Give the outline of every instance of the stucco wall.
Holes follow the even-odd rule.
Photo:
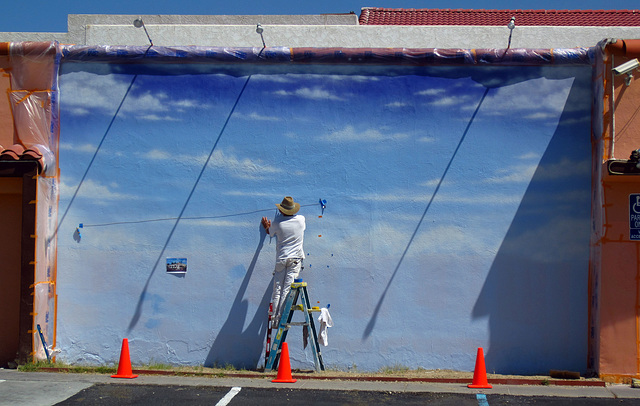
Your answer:
[[[637,82],[638,72],[633,70],[627,86],[626,75],[617,76],[612,74],[604,76],[605,98],[603,120],[605,124],[600,145],[604,153],[598,159],[598,164],[603,161],[601,186],[597,185],[594,202],[595,220],[601,223],[601,231],[594,240],[594,249],[598,254],[593,261],[599,272],[594,278],[595,306],[601,319],[595,326],[599,332],[597,366],[601,377],[610,381],[621,382],[640,375],[640,365],[638,333],[639,265],[640,252],[635,230],[638,226],[635,221],[638,210],[636,198],[640,192],[640,178],[633,172],[623,175],[618,171],[609,172],[610,160],[625,161],[630,158],[631,152],[638,149],[637,108],[640,96],[640,89]],[[606,57],[605,73],[639,55],[630,45],[628,55],[621,55],[616,49]]]
[[[155,45],[172,46],[189,45],[212,46],[262,46],[261,37],[254,31],[258,22],[264,27],[263,37],[268,46],[308,47],[371,47],[384,48],[388,47],[425,48],[463,48],[467,49],[484,48],[507,48],[510,30],[506,27],[476,26],[325,26],[267,25],[256,18],[253,25],[216,26],[204,25],[145,24]],[[519,27],[513,31],[511,48],[569,48],[594,45],[606,38],[634,38],[640,36],[640,30],[635,27]],[[137,29],[129,22],[122,25],[86,25],[85,38],[87,45],[113,44],[126,45],[144,45],[148,43],[147,37],[141,29]]]
[[[132,361],[198,365],[230,364],[250,369],[262,365],[275,245],[258,226],[261,216],[273,216],[276,203],[289,194],[303,205],[301,212],[307,219],[305,277],[313,303],[328,304],[336,326],[329,330],[330,346],[322,351],[328,368],[371,370],[391,366],[473,370],[477,346],[484,347],[489,372],[546,373],[550,369],[586,370],[587,288],[589,233],[591,69],[590,65],[537,67],[276,65],[152,65],[91,64],[63,62],[61,78],[60,212],[63,219],[58,232],[58,333],[59,359],[73,363],[117,363],[122,338],[129,338]],[[311,354],[302,351],[301,333],[294,331],[288,337],[293,367],[311,368]],[[167,258],[188,258],[188,272],[183,275],[168,274],[165,268]],[[323,212],[318,199],[328,200]]]

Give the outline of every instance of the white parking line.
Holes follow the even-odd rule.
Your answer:
[[[233,398],[240,392],[241,388],[242,387],[234,387],[215,405],[218,406],[224,406],[228,405]]]
[[[489,406],[489,404],[487,398],[485,394],[477,394],[476,397],[477,397],[478,405],[481,406]]]

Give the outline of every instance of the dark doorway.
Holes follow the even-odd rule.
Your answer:
[[[17,161],[0,161],[0,264],[0,330],[0,367],[15,367],[17,363],[25,362],[30,358],[32,350],[33,306],[32,286],[34,281],[36,189],[37,185],[37,164],[33,162]]]

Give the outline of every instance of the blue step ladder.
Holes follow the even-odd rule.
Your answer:
[[[312,335],[311,345],[316,371],[319,372],[325,370],[313,318],[310,313],[320,312],[320,307],[311,307],[307,290],[307,282],[297,281],[291,284],[291,288],[284,306],[277,332],[273,341],[270,345],[268,356],[265,365],[265,372],[271,371],[277,367],[281,351],[282,343],[285,342],[288,331],[291,326],[305,326],[311,331]],[[304,318],[304,322],[291,322],[295,311],[302,311]],[[301,303],[296,305],[296,303],[300,297]]]

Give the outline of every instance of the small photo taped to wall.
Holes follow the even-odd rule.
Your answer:
[[[187,258],[166,258],[166,273],[178,273],[183,274],[187,272]]]

